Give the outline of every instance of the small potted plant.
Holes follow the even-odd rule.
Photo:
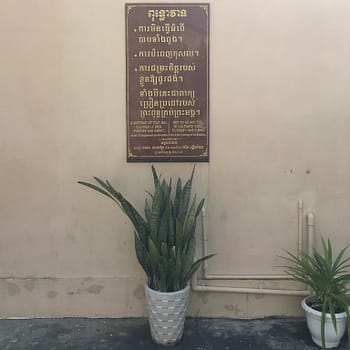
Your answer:
[[[107,181],[103,181],[95,177],[97,185],[82,181],[77,182],[103,194],[116,202],[131,221],[134,227],[135,248],[138,261],[147,275],[147,282],[145,286],[151,334],[154,341],[159,344],[166,345],[173,345],[181,340],[183,331],[186,310],[188,302],[189,282],[193,274],[200,266],[202,262],[213,255],[209,255],[195,261],[194,257],[195,251],[195,236],[196,222],[204,203],[204,198],[197,205],[195,196],[191,200],[191,193],[194,168],[189,179],[183,186],[180,178],[178,179],[174,196],[172,193],[172,181],[167,182],[158,175],[153,165],[152,170],[154,185],[154,193],[148,193],[149,197],[145,200],[144,217],[138,212],[130,202]]]
[[[333,348],[338,346],[347,326],[349,339],[349,350],[350,348],[350,327],[349,310],[350,300],[349,291],[347,285],[350,281],[350,275],[349,271],[350,263],[350,258],[345,256],[346,247],[342,249],[338,255],[334,259],[332,245],[329,239],[326,241],[321,237],[322,245],[322,253],[320,254],[317,250],[313,250],[312,255],[302,252],[297,256],[287,251],[287,256],[281,257],[293,265],[284,266],[287,273],[295,280],[305,284],[311,289],[312,294],[304,299],[301,304],[306,313],[307,324],[313,340],[316,344],[324,349]]]

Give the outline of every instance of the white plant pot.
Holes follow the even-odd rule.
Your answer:
[[[347,324],[347,317],[345,312],[341,313],[335,313],[337,324],[337,332],[335,331],[330,314],[326,314],[325,331],[325,340],[327,349],[334,348],[338,346],[344,334]],[[307,300],[313,297],[311,296],[304,298],[301,304],[306,313],[307,324],[313,340],[318,346],[322,347],[321,330],[321,312],[313,309],[307,305]]]
[[[150,329],[152,338],[155,343],[163,345],[173,345],[180,341],[182,337],[186,312],[188,303],[189,290],[189,286],[179,291],[166,293],[167,292],[160,292],[150,289],[146,284],[145,288],[149,321]]]

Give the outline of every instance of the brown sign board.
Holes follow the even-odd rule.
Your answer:
[[[198,162],[209,162],[209,4],[165,3],[139,4],[131,3],[126,5],[126,50],[127,140],[127,161],[132,162],[175,162],[179,161]]]

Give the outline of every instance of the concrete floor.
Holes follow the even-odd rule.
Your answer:
[[[0,350],[59,350],[63,349],[78,350],[111,350],[164,349],[164,347],[154,344],[151,339],[146,319],[94,319],[68,318],[66,319],[39,319],[17,320],[0,320]],[[265,350],[271,349],[278,350],[304,350],[319,349],[311,340],[304,319],[292,318],[270,318],[257,320],[199,319],[186,319],[184,336],[182,342],[174,347],[174,350]],[[338,349],[347,349],[347,343],[345,338]]]

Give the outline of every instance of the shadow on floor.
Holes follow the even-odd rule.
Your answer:
[[[151,339],[146,319],[97,319],[75,318],[64,318],[62,319],[52,319],[0,320],[0,350],[7,350],[113,350],[164,349],[165,347],[154,344]],[[304,319],[296,318],[271,318],[255,320],[209,319],[198,319],[190,318],[186,320],[183,341],[172,348],[176,350],[304,350],[319,349],[311,340]],[[347,343],[345,337],[338,349],[343,350],[347,349]]]

